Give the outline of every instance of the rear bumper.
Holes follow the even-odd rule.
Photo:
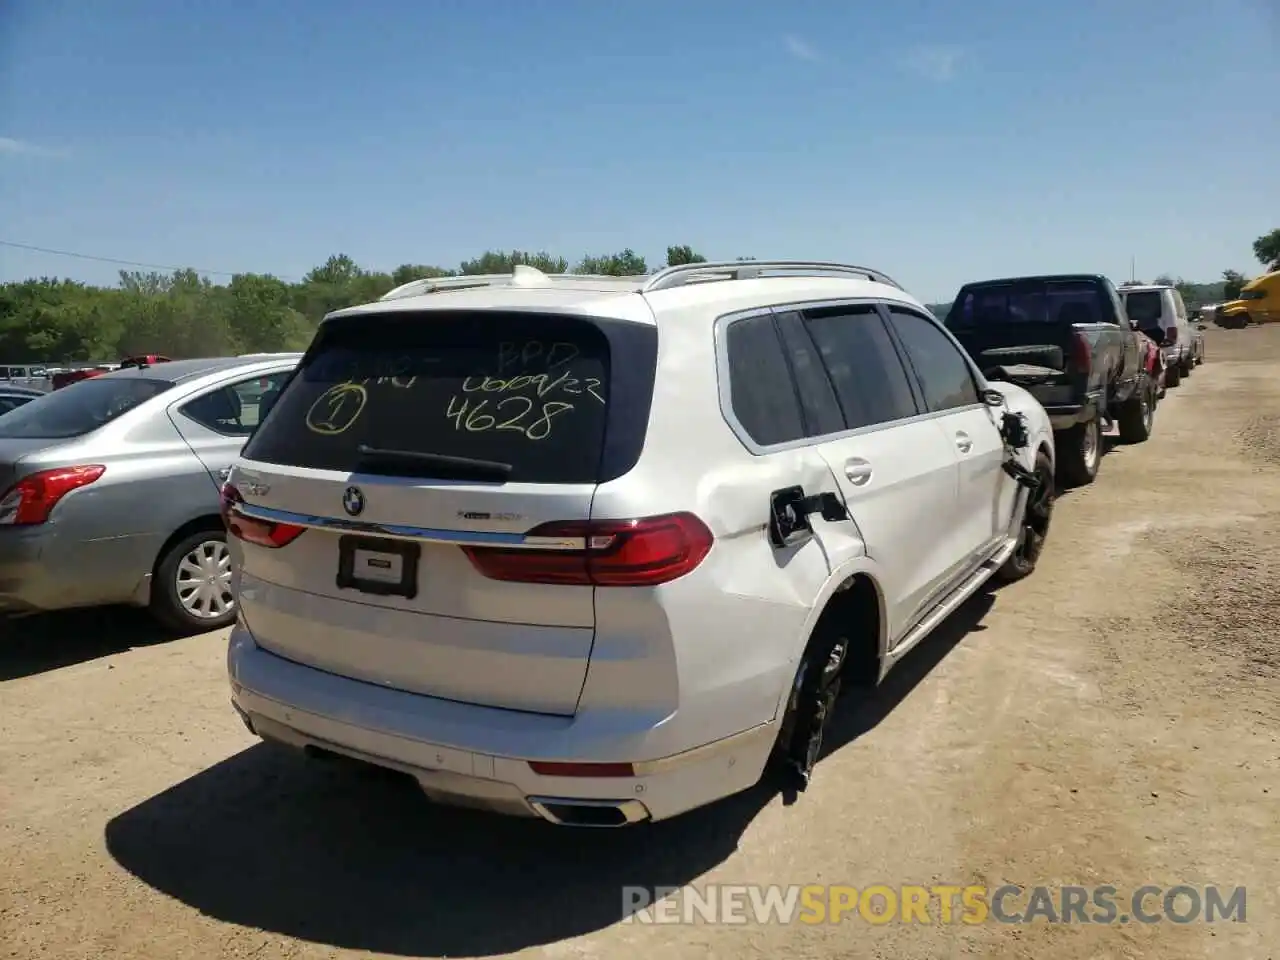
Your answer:
[[[451,702],[337,676],[283,659],[258,647],[244,625],[236,625],[228,646],[228,668],[233,704],[251,730],[263,739],[342,755],[413,775],[432,800],[577,825],[616,826],[668,818],[747,789],[759,780],[776,736],[776,724],[765,723],[724,739],[671,756],[639,761],[634,752],[639,726],[671,723],[624,713],[554,717]],[[634,775],[622,777],[550,776],[534,773],[529,760],[592,763],[635,763]]]
[[[149,583],[152,561],[161,539],[152,535],[108,538],[87,541],[68,536],[54,523],[30,527],[0,527],[0,615],[29,614],[91,605],[138,602],[146,593],[140,589]]]
[[[49,536],[44,528],[0,528],[0,614],[26,614],[61,607],[59,597],[66,589],[65,575],[59,577],[45,556]]]

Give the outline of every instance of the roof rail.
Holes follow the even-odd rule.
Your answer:
[[[639,292],[646,293],[677,287],[690,283],[729,279],[738,280],[759,278],[766,272],[804,276],[842,275],[853,276],[902,289],[901,285],[882,272],[868,267],[825,261],[787,260],[751,260],[678,264],[661,269],[647,278]]]
[[[645,275],[624,276],[560,273],[546,273],[530,265],[515,264],[511,273],[479,275],[462,275],[414,280],[393,289],[379,298],[380,302],[428,294],[439,290],[476,288],[498,285],[518,287],[535,287],[546,286],[552,280],[578,283],[608,281],[621,284],[625,283],[640,284],[647,279]]]

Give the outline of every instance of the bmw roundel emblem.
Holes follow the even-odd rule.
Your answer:
[[[343,507],[347,514],[353,517],[357,516],[362,513],[365,507],[365,498],[362,492],[358,487],[351,486],[345,489],[342,500]]]

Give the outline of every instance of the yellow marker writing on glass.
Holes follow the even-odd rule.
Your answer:
[[[357,421],[367,402],[368,396],[366,388],[358,384],[345,382],[330,386],[309,408],[305,422],[308,429],[315,433],[323,435],[337,435],[345,432]]]

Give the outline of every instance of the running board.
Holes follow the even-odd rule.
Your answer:
[[[978,591],[1003,565],[1017,548],[1017,537],[1010,539],[976,569],[953,591],[942,600],[914,627],[904,637],[902,641],[889,652],[887,659],[890,663],[904,654],[930,633]]]

